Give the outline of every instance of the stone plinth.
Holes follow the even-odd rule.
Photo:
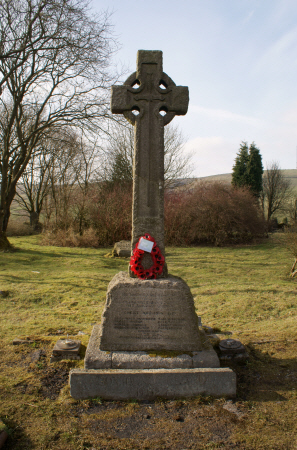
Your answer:
[[[204,395],[234,397],[236,394],[236,375],[231,369],[225,368],[211,369],[173,369],[169,370],[163,369],[137,370],[128,369],[124,370],[85,370],[75,369],[70,372],[70,393],[73,398],[78,399],[84,399],[98,397],[108,400],[126,400],[130,399],[145,400],[152,400],[159,397],[166,398],[183,398]]]
[[[202,347],[201,351],[197,351],[185,353],[175,354],[175,352],[162,352],[158,353],[141,351],[132,352],[122,351],[106,351],[100,350],[101,328],[99,325],[95,325],[92,332],[85,356],[85,369],[148,369],[197,368],[216,368],[220,367],[219,358],[209,342],[207,337],[202,329],[199,330],[201,338]]]
[[[148,280],[131,279],[126,272],[120,272],[113,278],[108,287],[106,303],[102,318],[102,333],[100,341],[100,350],[111,351],[129,351],[164,350],[189,352],[202,350],[201,338],[198,326],[198,318],[195,312],[193,297],[187,284],[181,278],[170,276],[166,279]]]

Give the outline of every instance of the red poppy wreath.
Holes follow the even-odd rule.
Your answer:
[[[143,279],[156,279],[157,275],[162,273],[165,259],[157,245],[155,239],[151,236],[149,234],[145,234],[142,238],[141,236],[134,249],[130,261],[130,266],[131,270],[138,278]],[[149,249],[147,251],[150,252],[153,262],[153,264],[150,268],[146,269],[142,266],[142,259],[146,251],[141,249],[139,245],[147,247]],[[144,242],[148,240],[150,242]]]

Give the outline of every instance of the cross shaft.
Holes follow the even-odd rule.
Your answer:
[[[147,233],[151,234],[156,240],[161,252],[165,256],[164,233],[164,126],[170,122],[177,115],[183,115],[187,112],[189,96],[187,87],[177,86],[162,70],[162,51],[149,51],[139,50],[137,56],[137,71],[132,74],[122,86],[112,86],[111,109],[113,113],[123,114],[128,121],[134,125],[134,151],[133,174],[133,213],[132,250],[140,237]]]

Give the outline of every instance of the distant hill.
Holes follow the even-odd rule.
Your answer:
[[[216,175],[205,177],[201,177],[197,178],[197,179],[205,181],[218,181],[225,182],[231,184],[232,178],[232,174],[230,173],[228,174],[224,174]],[[296,188],[297,190],[297,169],[285,169],[287,170],[282,170],[282,174],[283,172],[285,178],[291,181],[292,187]],[[265,175],[265,170],[264,173]]]

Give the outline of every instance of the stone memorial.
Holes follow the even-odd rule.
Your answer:
[[[126,240],[122,240],[120,241],[115,243],[114,246],[112,253],[113,256],[116,257],[130,257],[131,255],[131,242]]]
[[[133,171],[133,195],[131,256],[129,272],[120,272],[110,282],[101,324],[94,326],[85,357],[85,369],[75,369],[70,372],[70,392],[73,397],[79,399],[98,396],[107,399],[150,399],[158,397],[170,398],[199,395],[234,396],[236,392],[236,381],[234,372],[227,368],[221,369],[218,357],[201,326],[199,326],[192,295],[188,286],[182,279],[168,274],[165,256],[164,233],[164,127],[177,115],[186,115],[189,100],[188,87],[177,86],[162,69],[162,52],[139,50],[137,57],[137,71],[130,76],[122,86],[112,86],[111,109],[114,114],[121,114],[134,125],[135,137]]]

